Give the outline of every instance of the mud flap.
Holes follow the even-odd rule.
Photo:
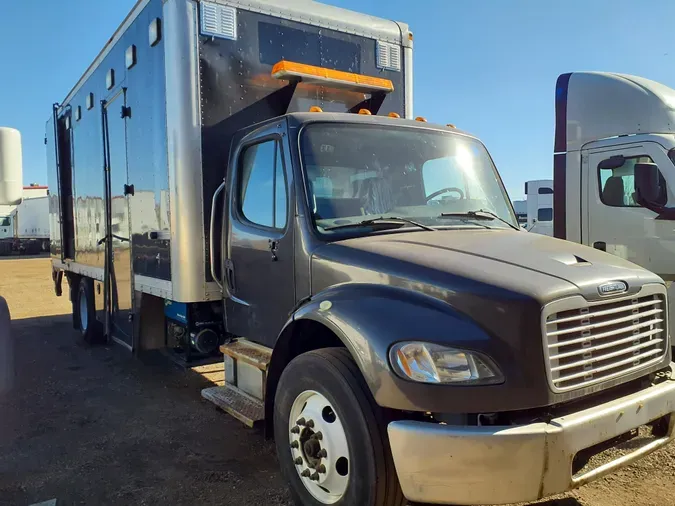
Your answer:
[[[62,287],[63,271],[59,270],[52,270],[52,278],[54,283],[54,287],[55,295],[58,297],[62,296]]]

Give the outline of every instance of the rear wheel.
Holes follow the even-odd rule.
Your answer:
[[[361,374],[348,352],[341,348],[329,348],[308,352],[294,359],[285,369],[280,379],[275,400],[274,423],[276,446],[282,472],[289,484],[297,503],[306,506],[328,505],[399,506],[405,503],[396,474],[389,448],[383,412],[375,403]]]
[[[77,300],[73,301],[73,305],[76,315],[77,327],[83,340],[90,344],[102,343],[103,335],[101,324],[96,318],[94,286],[93,280],[88,278],[81,278],[77,293]]]

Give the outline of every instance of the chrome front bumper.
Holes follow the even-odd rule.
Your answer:
[[[387,426],[394,461],[403,492],[408,500],[422,503],[467,505],[476,504],[501,504],[530,501],[576,488],[629,464],[665,445],[675,437],[675,380],[669,380],[634,394],[544,423],[516,426],[489,426],[475,427],[453,426],[414,421],[394,421]],[[579,451],[613,438],[669,414],[670,422],[666,437],[656,439],[626,455],[581,475],[572,476],[572,460]]]

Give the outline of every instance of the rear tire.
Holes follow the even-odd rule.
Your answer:
[[[88,278],[81,278],[78,288],[76,300],[72,302],[76,321],[76,328],[79,330],[82,340],[89,344],[97,344],[103,342],[103,338],[102,325],[96,318],[94,287],[93,279]]]
[[[326,348],[305,353],[292,360],[281,375],[275,399],[274,414],[274,428],[276,447],[282,473],[288,482],[296,503],[303,506],[321,506],[327,504],[342,506],[401,506],[406,503],[399,484],[389,446],[383,409],[376,404],[358,368],[348,351],[342,348]],[[296,424],[296,415],[302,422]]]

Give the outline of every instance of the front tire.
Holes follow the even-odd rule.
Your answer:
[[[81,278],[78,288],[76,301],[74,301],[74,308],[76,316],[76,326],[80,333],[82,340],[89,344],[97,344],[103,342],[103,334],[101,324],[96,318],[94,287],[93,280],[88,278]]]
[[[329,348],[307,352],[297,357],[287,365],[280,379],[275,399],[274,429],[277,452],[282,472],[298,505],[317,506],[331,504],[341,506],[402,506],[405,502],[397,477],[389,447],[383,410],[376,404],[359,370],[348,351],[342,348]]]

